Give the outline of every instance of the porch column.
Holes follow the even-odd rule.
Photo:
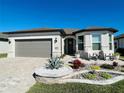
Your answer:
[[[64,54],[64,46],[65,46],[64,42],[64,38],[62,38],[62,43],[61,41],[62,45],[61,43],[62,49],[62,54]]]
[[[76,35],[76,52],[78,52],[78,35]]]
[[[113,54],[115,49],[114,44],[114,35],[112,33],[112,52]]]

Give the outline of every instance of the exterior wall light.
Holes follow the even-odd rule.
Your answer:
[[[54,43],[57,43],[57,38],[55,38]]]
[[[8,43],[11,44],[11,42],[12,41],[8,40]]]

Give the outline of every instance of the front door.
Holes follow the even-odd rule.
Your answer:
[[[70,38],[68,40],[68,54],[73,54],[74,53],[73,46],[73,40],[74,39]]]

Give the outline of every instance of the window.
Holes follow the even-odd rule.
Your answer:
[[[117,49],[118,47],[117,46],[117,42],[115,42],[114,45],[115,47],[113,48]]]
[[[112,50],[112,36],[113,35],[109,34],[109,49]]]
[[[84,50],[84,36],[78,36],[78,50]]]
[[[92,35],[92,46],[93,50],[101,50],[101,36],[99,35]]]

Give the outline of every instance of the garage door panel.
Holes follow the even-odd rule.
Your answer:
[[[51,44],[52,46],[51,41],[50,39],[45,40],[47,39],[43,40],[16,40],[16,44],[15,42],[16,46],[16,56],[19,57],[50,57],[51,55],[51,46],[52,48]]]

